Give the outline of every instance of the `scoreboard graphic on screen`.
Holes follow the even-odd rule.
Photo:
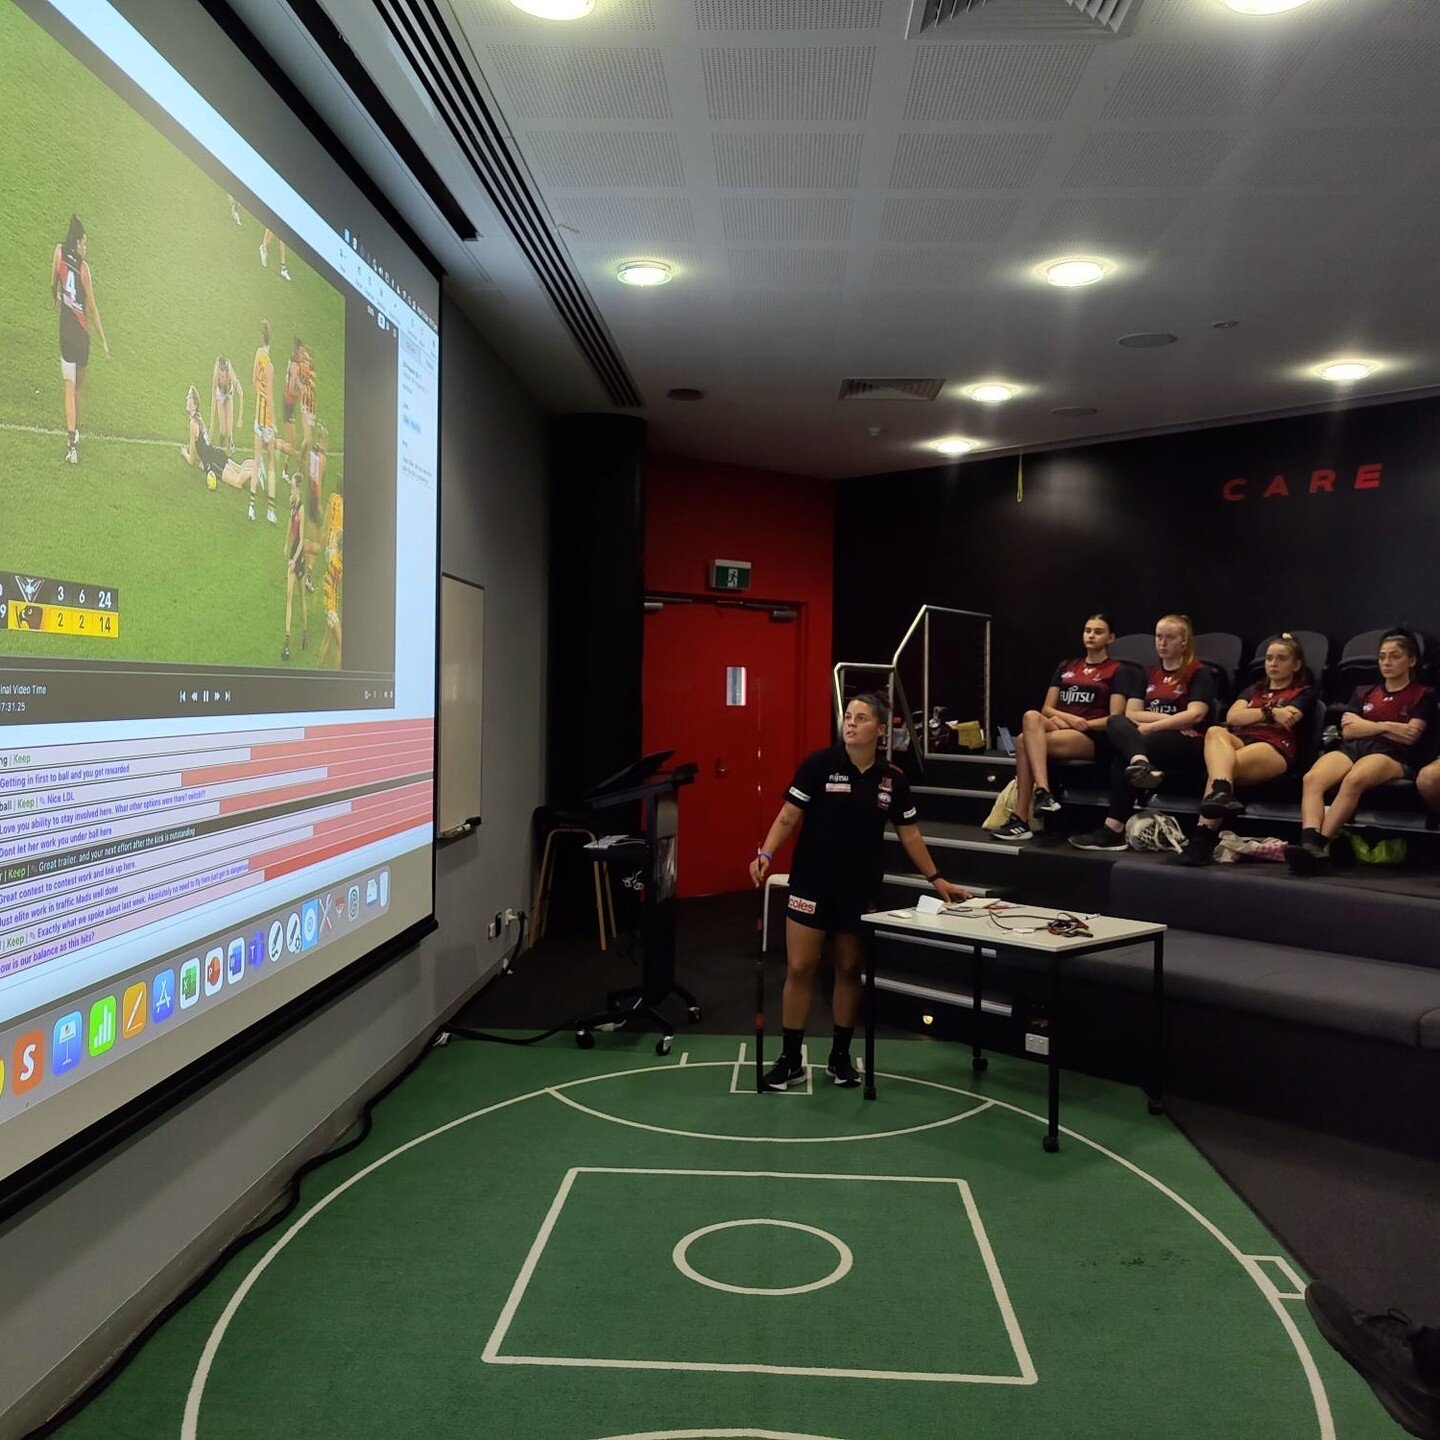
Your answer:
[[[35,631],[53,635],[92,639],[114,639],[119,637],[121,621],[119,591],[114,585],[59,580],[10,571],[0,575],[0,622],[5,629]]]

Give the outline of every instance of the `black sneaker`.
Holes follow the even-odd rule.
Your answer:
[[[1058,813],[1061,809],[1061,804],[1047,788],[1037,786],[1034,790],[1032,800],[1032,809],[1044,813]]]
[[[1299,844],[1286,844],[1284,851],[1286,863],[1295,875],[1312,875],[1320,873],[1329,867],[1330,859],[1329,843],[1318,830],[1307,829],[1302,831]]]
[[[1152,790],[1158,788],[1164,779],[1164,772],[1150,764],[1147,759],[1135,759],[1127,767],[1125,773],[1128,781],[1133,788],[1141,790]]]
[[[1202,827],[1197,828],[1182,850],[1169,859],[1177,865],[1189,867],[1198,867],[1210,863],[1218,844],[1220,833],[1218,827]]]
[[[1305,1290],[1305,1303],[1321,1334],[1368,1383],[1387,1412],[1405,1429],[1423,1440],[1440,1440],[1440,1389],[1426,1383],[1419,1372],[1411,1338],[1416,1326],[1400,1311],[1369,1315],[1350,1306],[1333,1288],[1314,1281]]]
[[[798,1059],[793,1061],[783,1053],[773,1067],[763,1075],[761,1084],[765,1091],[784,1092],[792,1085],[805,1085],[808,1079],[808,1067]]]
[[[1009,842],[1019,842],[1028,841],[1034,838],[1033,833],[1019,817],[1013,816],[1002,825],[990,833],[992,838]]]
[[[1084,850],[1106,850],[1113,851],[1127,849],[1127,841],[1123,829],[1118,831],[1103,825],[1094,831],[1070,836],[1068,842],[1073,847]]]
[[[861,1075],[854,1065],[849,1054],[832,1052],[827,1062],[826,1072],[837,1086],[852,1088],[859,1086],[861,1082]]]
[[[1246,808],[1244,802],[1238,799],[1229,784],[1222,787],[1217,785],[1202,800],[1199,813],[1203,818],[1222,819],[1243,814]]]

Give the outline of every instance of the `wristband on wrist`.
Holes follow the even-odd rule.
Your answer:
[[[934,884],[941,878],[939,870],[926,877],[927,883]]]
[[[773,860],[773,853],[762,849],[757,849],[757,858],[762,858],[768,861]]]

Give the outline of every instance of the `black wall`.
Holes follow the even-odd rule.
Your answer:
[[[1025,460],[1023,503],[1016,502],[1016,459],[980,461],[839,482],[837,488],[834,641],[836,657],[887,656],[923,602],[991,612],[995,617],[996,723],[1014,722],[1023,708],[1038,703],[1055,661],[1078,653],[1082,620],[1098,608],[1111,615],[1119,632],[1148,631],[1161,613],[1189,613],[1197,630],[1239,633],[1248,648],[1278,629],[1311,629],[1330,636],[1333,656],[1349,636],[1403,619],[1429,635],[1440,635],[1440,400],[1425,400],[1051,452]]]

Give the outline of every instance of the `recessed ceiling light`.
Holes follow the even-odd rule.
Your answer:
[[[1246,15],[1261,16],[1280,13],[1298,8],[1309,2],[1309,0],[1224,0],[1225,4],[1234,12]]]
[[[1066,288],[1082,287],[1096,283],[1107,276],[1114,267],[1110,262],[1094,258],[1082,257],[1066,257],[1043,264],[1041,273],[1046,281],[1053,285]]]
[[[572,20],[582,18],[593,10],[595,0],[511,0],[512,5],[530,15],[549,20]]]
[[[1120,337],[1117,342],[1121,347],[1145,349],[1159,348],[1176,343],[1178,336],[1168,332],[1140,332]]]
[[[702,389],[693,387],[673,387],[666,391],[667,398],[673,401],[694,402],[704,398],[706,392]]]
[[[966,388],[964,393],[973,400],[985,404],[1000,404],[1014,397],[1017,392],[1015,387],[997,382],[985,382]]]
[[[1364,379],[1374,372],[1376,366],[1373,362],[1358,360],[1343,360],[1327,363],[1316,368],[1316,372],[1321,378],[1338,383],[1350,383]]]
[[[617,277],[621,282],[638,287],[650,287],[662,285],[669,282],[672,277],[672,268],[667,264],[656,261],[635,260],[622,263],[617,270]]]
[[[932,448],[941,454],[950,457],[958,457],[968,453],[976,447],[976,442],[960,437],[946,437],[932,442]]]
[[[1092,416],[1098,413],[1098,407],[1079,405],[1074,405],[1052,409],[1050,414],[1061,417],[1085,417]]]

